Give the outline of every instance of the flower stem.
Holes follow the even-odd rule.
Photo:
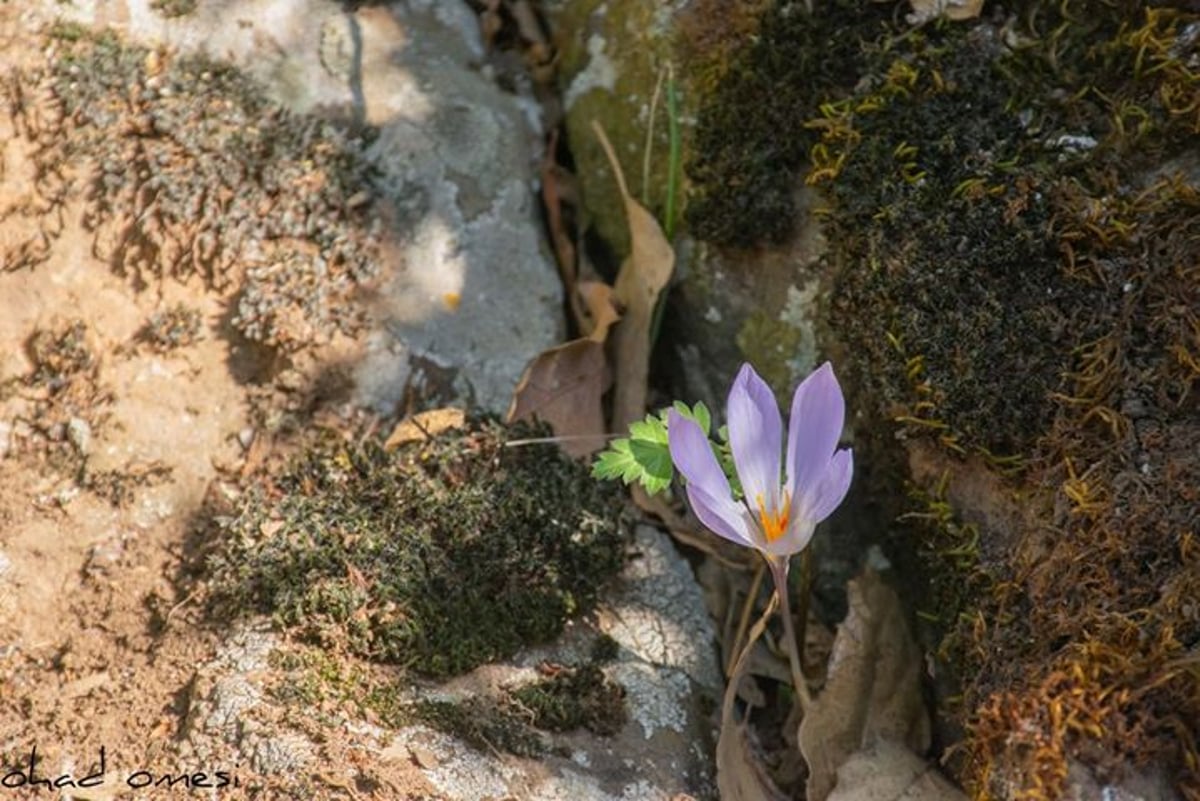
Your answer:
[[[768,558],[768,563],[773,577],[780,606],[779,611],[783,619],[785,639],[793,681],[802,712],[807,712],[811,704],[811,696],[801,665],[799,654],[799,646],[791,613],[790,595],[787,580],[789,561],[787,557]]]

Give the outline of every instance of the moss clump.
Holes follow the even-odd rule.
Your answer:
[[[498,749],[522,757],[537,757],[545,754],[548,748],[540,735],[512,711],[480,698],[470,698],[459,701],[421,701],[408,709],[409,717],[458,737],[479,750],[490,752]]]
[[[525,644],[548,641],[560,633],[566,619],[589,608],[603,583],[621,568],[624,544],[618,495],[588,478],[587,470],[549,446],[504,447],[509,431],[497,422],[476,418],[464,430],[446,432],[425,444],[413,443],[390,452],[374,437],[355,444],[333,436],[318,437],[286,470],[250,490],[234,513],[221,521],[219,548],[209,562],[214,608],[218,614],[270,611],[281,626],[306,638],[372,659],[402,664],[434,677],[453,674],[511,654]]]
[[[192,13],[197,8],[197,0],[154,0],[151,4],[151,8],[167,18],[172,18],[186,16]]]
[[[156,312],[139,332],[137,338],[158,352],[163,353],[193,344],[199,339],[202,325],[201,315],[198,309],[192,308],[180,303],[168,309]]]
[[[757,35],[722,67],[722,77],[714,90],[705,93],[698,115],[693,154],[685,168],[695,188],[686,210],[689,227],[701,238],[722,245],[748,246],[784,240],[794,230],[796,189],[801,180],[810,150],[818,141],[820,133],[805,127],[821,105],[849,94],[865,66],[862,49],[879,38],[893,14],[891,6],[835,0],[815,3],[811,16],[795,3],[773,3],[756,25]]]
[[[623,727],[628,718],[624,703],[624,689],[607,678],[601,668],[592,662],[574,667],[559,667],[549,678],[514,690],[511,694],[522,706],[533,713],[534,726],[553,731],[567,731],[583,728],[603,736],[613,735]]]
[[[598,654],[608,648],[601,636],[590,662],[577,666],[542,666],[549,678],[519,687],[498,698],[472,696],[461,699],[413,699],[410,691],[390,677],[336,653],[311,647],[292,647],[272,653],[272,665],[281,672],[270,693],[285,704],[324,709],[337,709],[353,714],[371,714],[393,728],[421,723],[453,735],[484,752],[500,750],[522,757],[540,757],[549,751],[552,745],[539,730],[567,731],[583,727],[602,735],[615,734],[626,721],[623,689],[605,677]]]
[[[1007,477],[1029,515],[998,552],[979,554],[992,532],[963,521],[934,491],[917,502],[938,606],[959,613],[946,623],[942,653],[963,671],[961,720],[967,727],[963,778],[981,796],[1051,799],[1063,793],[1068,759],[1079,759],[1110,781],[1126,766],[1155,763],[1171,772],[1183,794],[1200,792],[1189,766],[1200,760],[1200,682],[1193,655],[1200,629],[1190,598],[1199,594],[1194,513],[1200,480],[1200,266],[1200,198],[1190,174],[1200,107],[1179,100],[1200,96],[1195,13],[1131,3],[1017,4],[1006,28],[992,20],[891,30],[858,40],[854,88],[821,90],[809,107],[811,180],[827,194],[826,229],[840,277],[833,298],[833,326],[855,358],[849,378],[906,437],[935,440],[948,460],[974,453]]]
[[[619,646],[611,637],[602,634],[593,644],[589,661],[575,666],[543,665],[542,670],[546,678],[511,691],[510,695],[522,708],[532,714],[534,726],[551,731],[568,731],[584,728],[603,737],[618,733],[628,720],[628,714],[624,703],[625,689],[606,677],[601,664],[616,657]]]

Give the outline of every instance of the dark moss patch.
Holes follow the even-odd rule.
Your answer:
[[[1200,266],[1200,200],[1194,182],[1194,144],[1200,108],[1178,100],[1200,96],[1195,13],[1130,3],[1098,4],[1018,5],[1011,17],[885,33],[861,46],[856,87],[817,105],[809,125],[822,139],[809,149],[810,179],[827,192],[826,227],[840,278],[833,299],[832,325],[854,358],[846,371],[881,419],[892,420],[905,438],[932,438],[951,456],[973,452],[1010,478],[1030,506],[1030,523],[998,558],[982,558],[987,532],[961,520],[932,487],[918,493],[914,518],[932,583],[931,605],[943,613],[942,656],[962,670],[961,720],[968,726],[963,779],[984,796],[1050,799],[1063,791],[1068,757],[1084,761],[1106,779],[1117,779],[1124,765],[1165,765],[1184,794],[1198,791],[1187,765],[1197,762],[1200,683],[1189,656],[1200,640],[1200,623],[1182,598],[1200,591],[1194,543],[1196,486],[1200,486],[1200,323]]]
[[[421,701],[408,710],[409,717],[458,737],[479,750],[487,752],[502,750],[517,756],[530,757],[542,756],[548,749],[540,735],[512,711],[478,697],[457,701]]]
[[[197,8],[197,0],[154,0],[151,4],[151,8],[167,18],[172,18],[186,16],[192,13]]]
[[[553,731],[567,731],[584,728],[596,734],[607,736],[617,733],[629,719],[624,702],[625,693],[623,687],[608,679],[601,668],[592,662],[574,667],[560,667],[548,678],[512,691],[512,696],[525,708],[532,711],[534,726]]]
[[[864,70],[863,49],[879,37],[893,14],[891,6],[835,0],[815,3],[811,17],[796,3],[773,3],[756,25],[742,19],[740,28],[756,30],[757,35],[738,52],[722,59],[720,82],[704,99],[698,115],[692,159],[685,167],[695,189],[686,209],[688,226],[701,238],[720,244],[746,246],[783,240],[794,230],[795,196],[811,148],[818,142],[819,134],[804,125],[818,113],[819,104],[847,95]]]
[[[509,432],[498,423],[479,418],[462,432],[448,432],[424,445],[416,443],[388,452],[376,437],[352,443],[331,435],[316,439],[290,467],[249,491],[234,513],[220,523],[218,552],[209,560],[214,611],[221,615],[269,611],[283,627],[313,641],[371,659],[402,664],[429,675],[450,675],[511,654],[525,644],[546,642],[560,633],[566,619],[591,607],[602,584],[620,570],[624,545],[618,495],[588,477],[587,470],[549,446],[504,447]]]

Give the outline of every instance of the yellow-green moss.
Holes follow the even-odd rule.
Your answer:
[[[1121,766],[1155,762],[1167,768],[1183,792],[1194,792],[1200,679],[1185,664],[1200,629],[1180,598],[1200,590],[1196,556],[1187,554],[1196,523],[1185,487],[1200,485],[1200,411],[1197,407],[1200,289],[1200,201],[1180,171],[1196,140],[1196,111],[1177,103],[1182,95],[1200,96],[1200,78],[1181,66],[1197,49],[1182,33],[1198,15],[1128,3],[1099,6],[1069,2],[1053,8],[1033,3],[1016,18],[1024,47],[1009,51],[990,24],[943,25],[880,42],[862,58],[876,63],[879,77],[823,108],[813,125],[823,138],[810,152],[829,203],[825,225],[841,278],[834,296],[833,327],[855,358],[851,379],[907,436],[937,440],[949,455],[978,452],[1013,480],[1040,510],[984,574],[969,556],[974,531],[933,495],[918,502],[929,533],[924,557],[939,608],[949,612],[941,653],[964,674],[961,719],[968,727],[964,778],[979,797],[1053,798],[1063,790],[1069,756],[1114,779]]]
[[[890,421],[904,437],[936,441],[951,463],[962,454],[979,454],[1028,501],[1027,529],[1006,533],[971,527],[930,486],[918,491],[914,514],[947,660],[962,667],[963,779],[979,797],[1055,798],[1063,791],[1068,758],[1079,759],[1113,781],[1122,766],[1152,762],[1168,771],[1182,793],[1199,794],[1200,680],[1193,661],[1200,623],[1185,598],[1200,594],[1195,508],[1200,491],[1200,205],[1195,185],[1194,150],[1200,122],[1197,28],[1200,14],[1130,2],[1031,2],[1014,4],[1003,28],[986,11],[980,20],[908,30],[895,26],[890,9],[817,2],[815,15],[769,13],[760,36],[702,114],[692,175],[704,196],[691,206],[695,230],[715,240],[745,245],[786,235],[793,225],[790,193],[804,168],[826,198],[823,220],[838,278],[830,326],[849,357],[842,372],[879,421]],[[1012,537],[983,570],[972,552],[975,537]],[[894,436],[866,435],[865,441],[894,448]]]

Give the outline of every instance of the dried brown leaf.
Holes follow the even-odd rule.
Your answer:
[[[602,342],[587,338],[572,341],[540,353],[527,367],[516,389],[507,417],[509,422],[537,418],[549,423],[556,435],[563,438],[559,445],[570,455],[580,457],[593,454],[605,444],[605,427],[601,399],[611,380]]]
[[[450,408],[442,408],[422,412],[405,418],[398,423],[385,442],[385,449],[391,449],[406,443],[417,441],[423,442],[444,431],[463,427],[466,415],[462,409]]]
[[[577,288],[585,312],[580,321],[580,328],[588,339],[603,343],[607,338],[611,326],[619,320],[620,316],[613,303],[613,291],[611,287],[599,281],[582,281]]]
[[[558,132],[556,128],[551,133],[540,168],[542,199],[551,240],[554,248],[559,274],[577,324],[582,325],[579,305],[575,294],[578,277],[577,253],[575,245],[576,237],[567,220],[567,211],[575,202],[574,177],[555,160],[558,141]]]
[[[850,756],[837,772],[837,786],[829,796],[827,801],[966,801],[966,796],[931,765],[901,745],[885,741],[881,741]]]
[[[911,635],[897,594],[870,568],[848,586],[849,613],[838,629],[830,660],[827,683],[806,714],[799,728],[799,746],[810,770],[806,796],[809,801],[826,801],[837,782],[837,772],[850,756],[865,746],[883,740],[897,743],[922,754],[930,745],[930,723],[922,698],[920,680],[922,655]]]
[[[724,693],[719,738],[716,751],[717,781],[721,801],[786,801],[786,797],[770,779],[765,768],[753,753],[747,736],[745,724],[737,719],[735,708],[738,687],[746,674],[751,651],[762,635],[777,604],[776,596],[772,595],[771,600],[763,614],[751,629],[746,647],[735,664]]]
[[[650,336],[653,313],[659,295],[668,283],[674,268],[674,251],[654,216],[630,195],[615,152],[600,126],[593,121],[592,126],[611,164],[624,202],[631,241],[631,252],[622,265],[614,287],[616,298],[625,310],[621,322],[615,326],[612,334],[615,378],[612,421],[614,430],[622,430],[645,414],[651,340]]]

